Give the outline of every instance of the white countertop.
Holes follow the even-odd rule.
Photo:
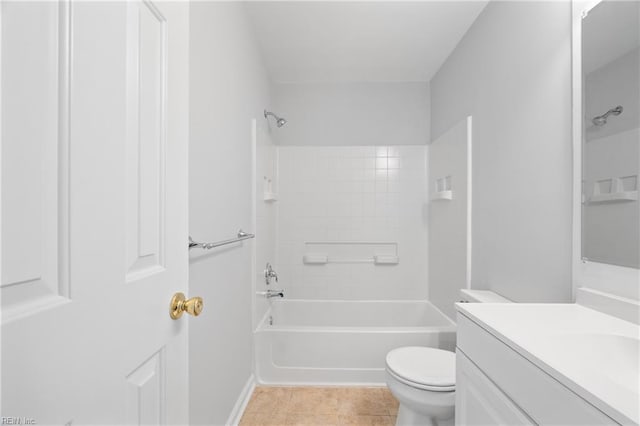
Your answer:
[[[458,311],[492,334],[564,385],[618,422],[624,424],[633,423],[638,424],[640,420],[640,381],[639,372],[640,356],[638,351],[640,339],[640,326],[577,304],[459,303],[455,305]]]

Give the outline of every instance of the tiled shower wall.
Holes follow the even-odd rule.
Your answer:
[[[283,288],[287,298],[325,299],[411,299],[428,297],[427,273],[426,166],[426,146],[301,147],[297,146],[279,146],[278,151],[278,181],[277,262],[280,278],[279,287]],[[319,265],[304,265],[305,243],[310,242],[364,242],[368,241],[397,243],[399,258],[398,265],[376,265],[372,263],[330,263]]]

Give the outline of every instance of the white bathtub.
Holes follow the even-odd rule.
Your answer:
[[[271,308],[256,330],[256,371],[259,382],[267,384],[383,384],[385,357],[388,351],[396,347],[414,345],[454,350],[455,344],[455,324],[427,301],[347,301],[283,300],[273,300]]]

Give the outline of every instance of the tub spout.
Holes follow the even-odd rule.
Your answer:
[[[283,298],[284,296],[284,291],[282,290],[267,290],[266,293],[266,297],[269,298],[278,297]]]

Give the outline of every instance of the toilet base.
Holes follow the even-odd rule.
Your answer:
[[[444,420],[439,420],[435,418],[421,414],[400,405],[395,425],[398,426],[413,426],[417,425],[432,426],[452,426],[455,424],[454,417]]]
[[[386,382],[389,389],[394,396],[399,402],[399,408],[396,426],[449,426],[454,424],[454,419],[455,391],[449,391],[437,392],[418,389],[398,381],[387,369],[386,374]]]

